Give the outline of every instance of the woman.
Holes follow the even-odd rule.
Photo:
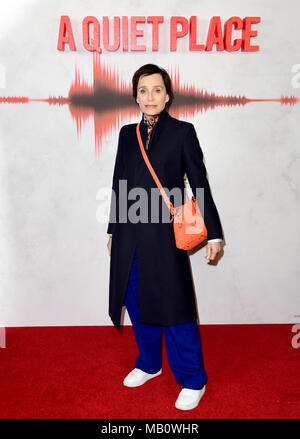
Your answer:
[[[135,367],[122,382],[127,387],[138,387],[162,372],[162,329],[164,331],[168,360],[176,381],[183,387],[175,403],[176,408],[186,410],[196,407],[204,393],[207,376],[204,368],[191,270],[187,251],[177,248],[169,210],[161,196],[158,212],[153,209],[153,193],[158,189],[141,153],[136,133],[136,123],[123,126],[120,131],[113,177],[113,192],[107,232],[110,236],[108,246],[110,257],[109,314],[115,326],[120,330],[121,307],[125,304],[132,323],[140,354],[135,361]],[[141,137],[150,162],[165,190],[180,189],[181,199],[169,197],[174,206],[185,203],[184,176],[187,175],[191,188],[198,202],[196,188],[204,188],[204,210],[203,215],[208,234],[206,256],[207,260],[213,260],[220,251],[223,235],[219,217],[207,180],[202,151],[193,124],[173,118],[167,111],[174,98],[170,77],[165,70],[153,64],[146,64],[137,70],[132,78],[133,96],[143,114],[140,123]],[[137,202],[137,192],[140,198]]]

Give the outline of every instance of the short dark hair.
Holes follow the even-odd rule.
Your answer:
[[[134,74],[132,80],[132,94],[136,103],[137,94],[137,90],[138,82],[141,76],[146,75],[146,76],[157,73],[161,74],[165,85],[167,94],[169,95],[169,99],[165,106],[166,110],[168,110],[172,103],[174,98],[173,89],[171,79],[167,71],[154,64],[145,64],[138,69]]]

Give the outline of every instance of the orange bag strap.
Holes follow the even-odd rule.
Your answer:
[[[149,169],[149,170],[157,185],[160,190],[164,200],[170,211],[172,216],[174,216],[174,212],[175,212],[173,204],[171,203],[162,186],[155,172],[152,167],[150,162],[145,151],[141,137],[139,128],[140,124],[139,122],[136,127],[136,131],[139,143],[140,148],[144,159]],[[172,218],[170,222],[174,219]]]

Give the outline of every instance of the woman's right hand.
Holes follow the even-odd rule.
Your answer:
[[[111,254],[111,248],[112,238],[110,235],[107,246],[108,247],[109,257]]]

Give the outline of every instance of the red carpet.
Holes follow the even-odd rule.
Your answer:
[[[291,324],[250,325],[201,325],[200,329],[205,367],[208,377],[205,394],[196,409],[185,411],[176,410],[174,404],[181,387],[176,383],[168,364],[164,341],[163,346],[163,374],[136,388],[125,388],[122,383],[123,379],[135,365],[135,358],[138,353],[131,325],[123,327],[121,335],[114,327],[42,327],[6,328],[6,348],[0,349],[0,419],[31,418],[53,418],[144,419],[191,419],[195,418],[232,419],[266,419],[283,418],[296,419],[300,417],[300,348],[293,348],[291,341],[294,335]]]

